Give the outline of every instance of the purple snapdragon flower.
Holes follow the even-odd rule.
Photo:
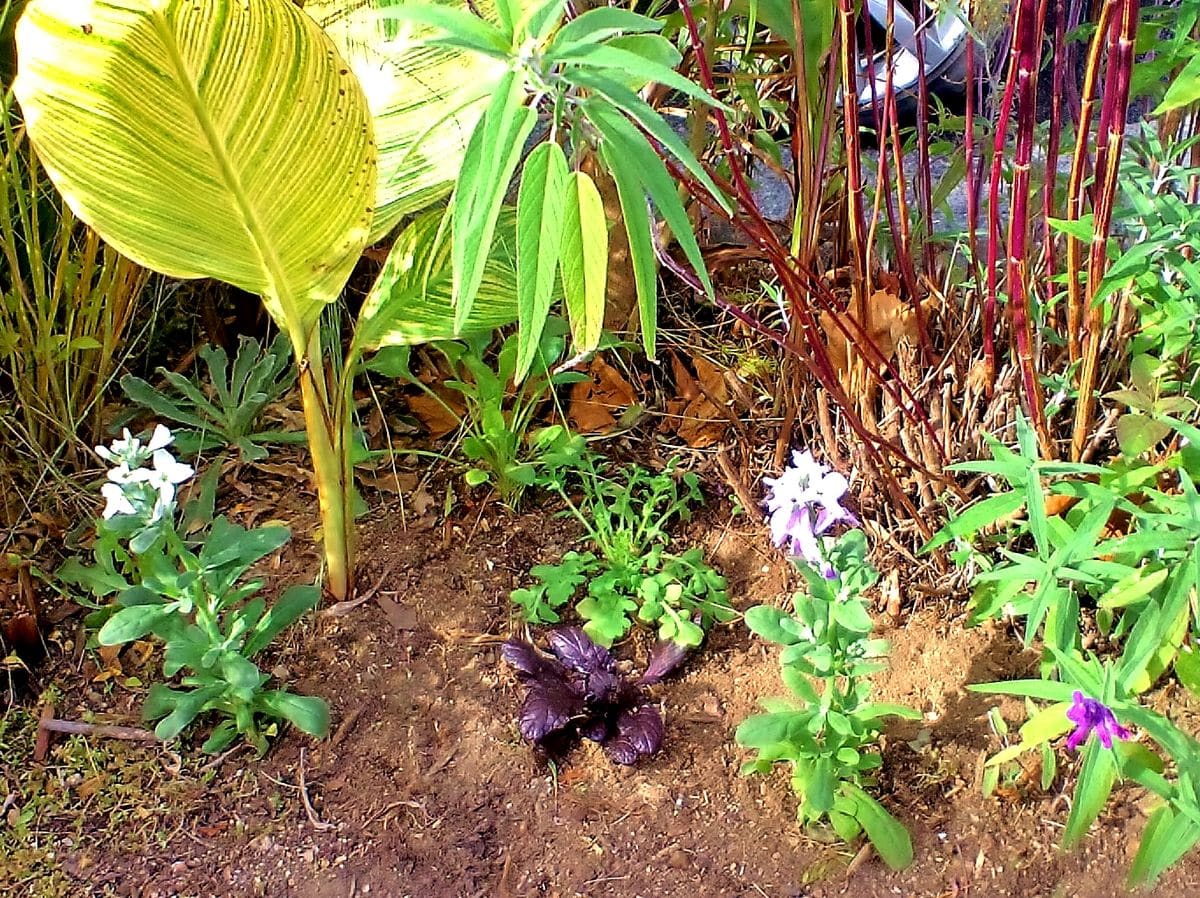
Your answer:
[[[1067,748],[1072,751],[1076,750],[1094,731],[1105,749],[1112,749],[1113,739],[1126,740],[1131,739],[1131,734],[1117,722],[1115,715],[1108,707],[1098,700],[1087,697],[1080,691],[1076,690],[1073,694],[1073,703],[1066,716],[1077,726],[1067,740]]]
[[[857,525],[857,519],[839,503],[848,489],[848,482],[843,475],[816,461],[810,452],[794,450],[792,454],[792,463],[778,478],[763,478],[770,490],[765,501],[768,512],[773,544],[779,547],[787,547],[790,553],[819,568],[826,579],[836,579],[837,573],[821,552],[819,538],[839,521]]]

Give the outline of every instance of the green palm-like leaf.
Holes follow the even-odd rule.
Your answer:
[[[467,320],[460,331],[455,330],[453,298],[453,265],[448,223],[439,209],[418,217],[399,234],[388,258],[359,315],[355,336],[356,351],[371,351],[385,346],[408,345],[449,339],[465,334],[487,332],[517,319],[517,280],[514,249],[515,219],[510,209],[501,215],[497,230],[498,238],[484,269],[480,288]]]
[[[360,82],[374,119],[379,158],[376,206],[370,241],[384,237],[403,217],[421,210],[450,193],[461,166],[469,138],[505,68],[498,60],[464,50],[421,44],[420,36],[434,30],[385,15],[409,0],[368,0],[349,4],[341,0],[305,4],[305,11],[323,26]],[[439,0],[438,5],[466,10],[462,0]],[[485,14],[494,4],[484,3]]]
[[[355,78],[316,23],[286,0],[31,0],[17,28],[20,67],[15,87],[34,145],[70,207],[111,245],[144,266],[178,278],[215,277],[259,295],[301,352],[324,304],[337,297],[360,254],[370,231],[376,174],[370,113]]]

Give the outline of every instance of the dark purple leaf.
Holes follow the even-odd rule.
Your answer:
[[[660,748],[664,734],[664,726],[658,710],[654,706],[647,705],[631,710],[623,710],[617,718],[615,735],[604,744],[604,750],[615,763],[629,765],[635,763],[641,756],[653,754]]]
[[[588,702],[601,704],[612,703],[618,701],[625,686],[624,682],[618,673],[605,670],[599,670],[588,674],[584,677],[585,693]]]
[[[615,669],[615,662],[608,650],[595,644],[579,627],[562,627],[551,632],[548,637],[551,649],[558,658],[567,666],[577,671],[590,675],[597,671]]]
[[[588,722],[580,727],[580,734],[585,738],[595,742],[603,743],[608,738],[608,725],[601,717]]]
[[[659,642],[650,656],[647,669],[639,681],[643,684],[650,685],[659,682],[673,671],[683,660],[686,656],[688,649],[672,641]]]
[[[519,728],[523,737],[531,741],[538,742],[554,732],[563,728],[574,718],[584,713],[586,708],[583,697],[570,681],[552,676],[529,680],[526,698],[521,710]]]
[[[514,638],[506,641],[501,647],[501,657],[521,674],[536,677],[540,677],[549,674],[564,677],[566,672],[556,659],[540,652],[530,643]]]

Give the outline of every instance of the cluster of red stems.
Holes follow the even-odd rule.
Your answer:
[[[1009,353],[1019,373],[1021,402],[1036,431],[1044,457],[1081,457],[1093,432],[1100,351],[1107,325],[1103,305],[1090,302],[1102,282],[1128,108],[1138,0],[1104,0],[1093,8],[1094,24],[1081,85],[1068,34],[1082,23],[1088,5],[1082,0],[1014,0],[1008,24],[1006,72],[998,79],[985,78],[982,48],[967,38],[964,140],[968,243],[972,281],[966,292],[967,315],[979,332],[967,343],[981,353],[988,392],[996,386],[998,354]],[[787,312],[786,328],[775,327],[723,295],[714,297],[718,307],[799,359],[835,403],[878,471],[886,471],[881,454],[921,470],[900,446],[865,427],[832,364],[820,318],[824,311],[909,419],[932,434],[933,425],[914,392],[860,324],[874,276],[873,243],[877,223],[867,217],[858,108],[838,98],[858,96],[857,61],[877,59],[869,29],[856,28],[857,3],[838,0],[834,39],[822,78],[811,79],[801,52],[792,61],[790,150],[796,200],[793,244],[788,247],[760,210],[739,152],[742,143],[722,110],[711,112],[728,177],[713,177],[734,201],[729,217],[697,181],[675,165],[673,171],[693,199],[714,216],[725,217],[775,273]],[[918,31],[917,162],[912,192],[920,214],[910,216],[897,99],[888,65],[884,91],[874,104],[876,142],[879,149],[876,212],[886,214],[895,251],[895,272],[917,319],[923,368],[941,363],[921,302],[922,283],[934,284],[943,261],[932,251],[933,192],[929,153],[929,93]],[[1066,282],[1065,322],[1052,312],[1044,323],[1059,330],[1078,392],[1070,438],[1057,441],[1048,426],[1039,367],[1046,353],[1034,330],[1033,302],[1048,304],[1061,280]],[[850,309],[818,273],[818,235],[829,172],[837,166],[845,175],[843,230],[851,280]],[[1031,178],[1042,55],[1052,41],[1048,134],[1038,233],[1029,214],[1036,199]],[[716,92],[711,28],[702,33],[690,1],[679,0],[690,37],[695,78],[710,92]],[[1064,209],[1059,190],[1060,134],[1073,130],[1075,138]],[[1091,214],[1095,233],[1090,245],[1045,223],[1050,217],[1078,222]],[[890,476],[884,476],[893,501],[916,517],[910,501]],[[662,263],[698,290],[697,278],[664,253]],[[810,115],[811,84],[822,84],[824,115]],[[981,144],[976,128],[984,113],[991,122],[991,153]],[[892,53],[894,0],[890,0],[884,60]],[[793,4],[798,46],[804,46],[801,6]],[[979,226],[986,173],[986,228]],[[839,129],[842,156],[831,160]],[[1000,87],[985,92],[985,82],[996,80]]]

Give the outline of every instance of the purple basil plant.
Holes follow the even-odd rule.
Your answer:
[[[658,751],[663,738],[664,726],[659,710],[651,703],[645,687],[657,683],[681,662],[687,650],[671,642],[660,643],[650,658],[647,670],[639,677],[626,677],[618,670],[616,660],[608,650],[595,644],[579,627],[561,627],[547,636],[552,656],[542,652],[529,642],[512,638],[503,644],[501,654],[528,689],[518,720],[522,736],[544,750],[575,733],[601,744],[612,761],[626,766]]]
[[[793,450],[791,463],[778,478],[764,478],[764,482],[770,489],[765,500],[773,543],[821,570],[825,578],[832,579],[838,576],[821,551],[819,539],[836,524],[840,522],[858,525],[856,517],[840,504],[849,487],[843,475],[816,461],[809,451]]]

